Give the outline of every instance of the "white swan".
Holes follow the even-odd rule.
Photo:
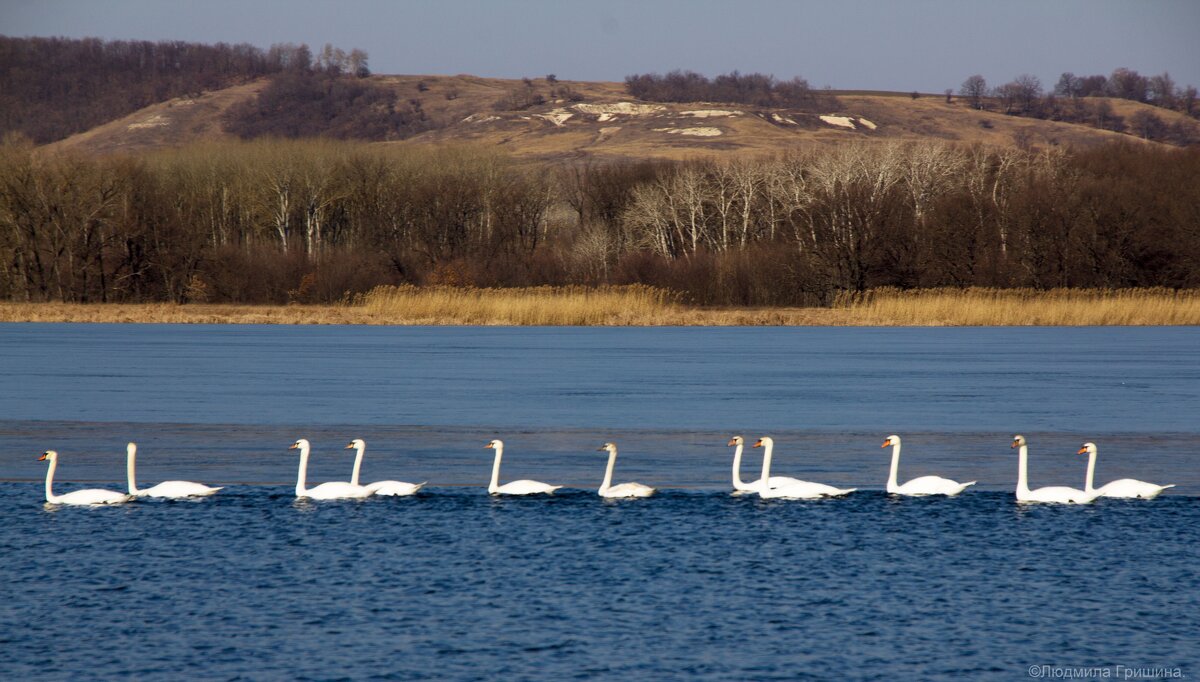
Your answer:
[[[485,445],[485,449],[495,449],[496,453],[491,478],[488,489],[489,494],[496,495],[518,495],[541,494],[550,494],[563,486],[556,486],[530,480],[519,480],[508,483],[503,486],[499,485],[499,474],[504,445],[501,440],[495,439]]]
[[[880,447],[887,447],[891,445],[893,449],[889,475],[886,487],[886,491],[890,494],[913,496],[939,495],[954,496],[960,493],[967,487],[974,485],[977,481],[962,483],[936,476],[926,476],[915,478],[900,486],[897,481],[901,446],[901,438],[897,435],[890,435]]]
[[[836,497],[846,495],[857,489],[839,489],[828,485],[803,481],[797,482],[778,487],[760,487],[757,492],[763,499],[813,499],[825,497]],[[773,451],[773,439],[764,436],[755,443],[754,447],[765,447],[761,480],[771,481],[770,468]]]
[[[1028,452],[1026,439],[1021,435],[1015,435],[1011,448],[1019,448],[1019,456],[1018,479],[1015,493],[1018,502],[1035,502],[1077,504],[1088,504],[1098,497],[1098,493],[1061,486],[1045,487],[1030,491],[1028,484],[1027,464]]]
[[[757,492],[762,486],[762,478],[748,483],[743,482],[740,476],[740,470],[745,438],[739,435],[733,437],[727,445],[736,446],[733,463],[732,474],[732,480],[735,496],[747,492]],[[802,482],[795,478],[779,476],[771,476],[768,487],[778,487]]]
[[[373,492],[362,486],[344,482],[327,482],[310,489],[306,487],[307,466],[310,453],[310,442],[305,439],[299,439],[288,448],[291,449],[300,449],[300,458],[297,482],[295,492],[297,498],[308,498],[322,500],[349,499],[359,499],[371,496]]]
[[[86,489],[74,491],[63,495],[55,495],[52,490],[53,479],[57,466],[58,453],[52,450],[45,451],[37,461],[50,461],[45,482],[45,497],[47,502],[52,504],[81,505],[89,506],[121,504],[131,501],[133,497],[129,495],[102,489]]]
[[[1077,454],[1087,453],[1089,457],[1085,485],[1085,490],[1089,492],[1096,492],[1101,497],[1143,499],[1152,499],[1161,493],[1164,489],[1175,487],[1175,484],[1159,485],[1133,479],[1121,479],[1115,480],[1097,489],[1093,488],[1094,473],[1097,455],[1097,446],[1093,443],[1089,442],[1083,444]]]
[[[137,444],[130,441],[127,445],[127,472],[129,495],[138,497],[181,498],[207,496],[216,493],[222,487],[212,487],[198,483],[186,481],[166,481],[146,489],[138,489],[136,485],[136,464]]]
[[[417,484],[392,480],[386,480],[371,483],[364,486],[376,496],[408,496],[417,493],[427,482],[417,483]],[[345,448],[357,450],[350,483],[354,485],[359,485],[359,476],[366,445],[363,439],[354,439]]]
[[[631,498],[648,497],[654,494],[657,489],[635,482],[625,483],[614,486],[610,486],[614,470],[617,454],[617,446],[611,442],[596,450],[609,452],[608,463],[603,481],[598,491],[599,496],[607,498]]]

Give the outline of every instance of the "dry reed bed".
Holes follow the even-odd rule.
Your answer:
[[[1200,325],[1200,292],[1157,289],[1101,290],[878,290],[865,294],[840,296],[832,308],[713,309],[680,305],[672,292],[638,285],[626,287],[539,287],[516,289],[381,287],[341,305],[302,305],[268,306],[235,305],[0,303],[0,322],[81,322],[104,323],[452,325],[645,326],[1057,326],[1130,325]]]
[[[377,287],[352,303],[371,315],[404,323],[422,323],[441,324],[448,320],[458,324],[481,325],[539,325],[562,326],[642,325],[651,324],[677,309],[670,291],[641,285],[618,287],[540,287],[493,289],[436,286],[423,288],[406,285]]]
[[[1075,289],[1034,290],[1030,289],[971,289],[961,290],[940,289],[905,291],[882,289],[858,295],[842,295],[835,303],[835,307],[849,311],[858,324],[876,326],[1101,326],[1200,325],[1200,292],[1194,290],[1146,289],[1095,290]]]

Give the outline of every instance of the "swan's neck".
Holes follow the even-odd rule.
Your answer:
[[[127,474],[129,495],[137,495],[139,492],[136,483],[136,447],[130,447],[127,453]]]
[[[52,484],[57,465],[57,460],[56,458],[50,459],[45,482],[45,493],[46,501],[50,503],[54,503],[58,501],[58,496],[54,495],[52,491]]]
[[[491,480],[489,486],[489,493],[495,493],[499,488],[499,476],[503,450],[503,445],[495,448],[496,452],[492,472]]]
[[[734,489],[739,491],[747,489],[747,487],[740,477],[740,469],[743,452],[744,444],[740,443],[736,445],[732,468],[732,481]]]
[[[306,478],[307,467],[310,451],[310,447],[306,445],[300,447],[300,458],[296,488],[296,497],[303,497],[307,495]]]
[[[602,494],[608,490],[611,484],[613,474],[615,467],[615,463],[617,456],[617,452],[614,448],[610,453],[604,478],[598,492]]]
[[[893,492],[898,487],[898,470],[900,455],[901,443],[897,442],[893,445],[893,449],[887,486],[887,492]]]
[[[773,442],[764,443],[765,452],[764,450],[761,479],[764,488],[769,488],[770,469],[773,450]]]
[[[1094,451],[1089,452],[1089,456],[1085,485],[1085,491],[1089,493],[1094,492],[1094,473],[1097,455],[1098,454]]]
[[[356,456],[353,468],[351,480],[351,485],[359,485],[360,472],[365,450],[365,444],[356,447]]]
[[[1019,448],[1019,457],[1017,489],[1017,493],[1029,493],[1027,468],[1028,450],[1027,445],[1021,445]]]

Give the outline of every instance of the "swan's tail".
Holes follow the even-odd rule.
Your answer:
[[[856,488],[852,488],[850,489],[839,489],[835,492],[827,494],[827,497],[841,497],[849,494],[856,491]]]
[[[977,484],[977,481],[972,481],[961,484],[964,489],[967,487]]]
[[[1176,484],[1168,484],[1160,487],[1164,490],[1170,488],[1176,487]]]

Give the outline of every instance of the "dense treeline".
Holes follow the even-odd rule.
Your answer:
[[[982,75],[969,76],[959,88],[959,94],[977,109],[992,109],[1010,115],[1083,124],[1102,129],[1132,134],[1145,139],[1184,146],[1200,144],[1200,125],[1192,121],[1178,120],[1169,123],[1152,111],[1140,110],[1127,119],[1114,113],[1108,98],[1125,99],[1179,112],[1191,117],[1200,117],[1197,90],[1194,86],[1178,87],[1168,73],[1146,77],[1131,69],[1118,68],[1109,76],[1098,75],[1079,77],[1069,72],[1063,74],[1051,92],[1046,92],[1037,76],[1024,74],[1007,83],[990,89]]]
[[[425,118],[418,106],[397,104],[395,93],[358,79],[369,75],[368,54],[355,48],[348,53],[327,43],[316,55],[305,44],[276,44],[265,50],[246,44],[201,44],[176,41],[103,41],[98,39],[16,38],[0,36],[0,133],[18,132],[39,144],[55,141],[126,115],[151,104],[270,76],[272,81],[257,99],[235,109],[226,123],[233,133],[246,138],[262,135],[297,137],[320,134],[340,138],[383,139],[396,136],[396,131],[424,130]]]
[[[700,102],[738,103],[755,106],[831,110],[837,107],[836,99],[827,93],[813,90],[803,78],[798,77],[782,82],[771,76],[758,73],[742,74],[736,71],[710,79],[696,72],[675,70],[664,75],[654,73],[629,75],[625,79],[626,90],[633,97],[647,101],[685,103]]]
[[[478,148],[379,148],[335,141],[265,141],[184,149],[137,157],[40,156],[29,144],[10,140],[0,148],[0,298],[18,300],[107,301],[330,302],[383,283],[490,285],[643,283],[676,289],[695,303],[757,305],[828,303],[839,293],[882,287],[1200,287],[1200,151],[1116,146],[1077,152],[963,148],[939,144],[858,144],[756,160],[567,166],[550,174]]]
[[[40,144],[61,139],[133,112],[148,105],[175,97],[228,86],[281,70],[284,65],[284,52],[278,49],[267,52],[247,44],[230,45],[223,43],[211,45],[173,41],[103,41],[98,39],[22,38],[0,36],[0,132],[20,132]]]
[[[256,97],[230,107],[223,120],[225,130],[246,139],[268,136],[291,138],[321,137],[378,141],[404,138],[435,127],[416,99],[401,103],[394,89],[368,81],[320,69],[316,70],[291,70],[273,76],[270,83]]]

